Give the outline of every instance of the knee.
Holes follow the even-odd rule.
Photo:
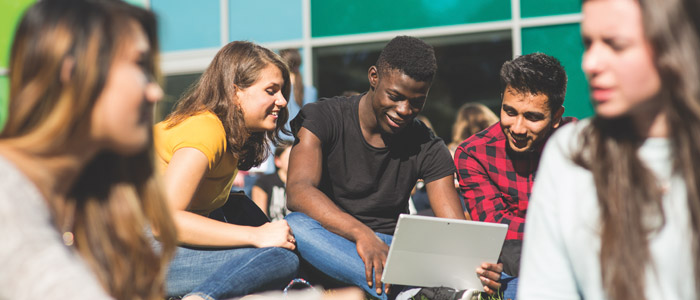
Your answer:
[[[264,249],[266,250],[261,254],[266,257],[265,260],[269,260],[276,261],[282,264],[289,265],[298,265],[299,261],[298,256],[293,251],[282,248],[276,247],[272,247]]]
[[[313,226],[316,221],[310,217],[303,213],[297,212],[293,212],[285,217],[285,219],[294,232],[301,231],[305,230]]]
[[[292,251],[282,248],[275,247],[267,248],[264,252],[264,261],[270,262],[274,262],[275,265],[280,266],[278,271],[283,273],[287,272],[291,274],[296,274],[299,268],[299,258],[297,254]]]

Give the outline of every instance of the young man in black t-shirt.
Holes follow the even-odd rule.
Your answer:
[[[424,179],[435,216],[459,219],[465,219],[453,182],[454,165],[448,149],[423,123],[414,119],[424,106],[437,66],[432,47],[415,38],[400,35],[389,42],[382,52],[376,64],[368,69],[370,88],[365,94],[348,97],[336,97],[305,106],[291,124],[296,140],[291,152],[287,186],[288,206],[294,212],[286,218],[294,233],[301,257],[323,273],[341,282],[358,286],[374,297],[386,299],[387,285],[383,290],[380,280],[399,213],[406,213],[410,193],[418,179]]]

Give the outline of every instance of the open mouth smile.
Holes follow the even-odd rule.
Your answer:
[[[392,117],[387,114],[388,115],[386,115],[389,122],[388,122],[390,126],[398,128],[402,127],[406,124],[405,121],[398,119]]]

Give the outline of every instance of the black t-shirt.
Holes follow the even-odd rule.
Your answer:
[[[393,234],[399,214],[408,212],[408,200],[412,189],[418,179],[422,179],[427,183],[451,175],[455,172],[455,167],[448,149],[442,140],[434,135],[421,121],[415,120],[401,132],[391,137],[385,148],[377,148],[368,144],[362,134],[359,121],[359,101],[364,94],[348,97],[334,97],[306,105],[292,122],[292,130],[295,136],[301,127],[305,127],[321,140],[323,155],[322,174],[319,189],[327,195],[339,208],[353,216],[376,232]]]
[[[286,190],[284,182],[283,183],[276,171],[274,173],[261,176],[255,183],[254,185],[259,187],[267,193],[268,203],[267,214],[272,221],[283,219],[289,212],[286,207]]]

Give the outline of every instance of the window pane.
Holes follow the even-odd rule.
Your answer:
[[[158,122],[164,119],[172,110],[177,102],[183,95],[188,88],[199,79],[202,73],[195,73],[193,74],[187,74],[166,76],[163,88],[165,94],[162,100],[157,103],[156,110],[155,122]]]
[[[220,47],[220,9],[218,0],[188,1],[190,0],[150,0],[151,7],[158,17],[158,23],[159,37],[161,44],[162,50],[167,51],[187,50],[207,48],[216,48]]]
[[[542,52],[555,57],[559,59],[567,72],[568,80],[566,98],[564,103],[565,107],[565,116],[574,116],[578,118],[583,118],[593,115],[593,110],[589,96],[588,85],[581,67],[581,61],[583,53],[583,45],[581,39],[579,23],[562,25],[527,28],[522,30],[522,46],[523,54],[538,52]]]
[[[551,16],[549,15],[580,13],[581,9],[581,0],[521,0],[521,17],[525,18],[530,17]]]
[[[432,38],[424,39],[430,44],[434,46],[438,63],[438,70],[422,114],[430,120],[437,134],[449,144],[451,136],[451,128],[458,108],[466,102],[480,102],[499,113],[500,100],[499,73],[501,65],[512,57],[510,31],[499,32]],[[368,90],[367,70],[377,59],[386,42],[378,43],[348,45],[318,48],[314,49],[315,85],[318,90],[319,97],[329,97],[340,95],[346,91],[364,92]]]
[[[0,76],[0,132],[2,129],[6,121],[8,113],[9,87],[9,80],[8,76]]]
[[[247,40],[259,43],[289,40],[302,39],[302,16],[301,1],[279,0],[258,1],[242,0],[231,0],[229,4],[229,11],[230,41],[241,40]],[[264,12],[264,17],[262,17],[260,12]]]
[[[373,0],[311,0],[312,36],[317,37],[352,34],[452,25],[504,20],[511,19],[510,0],[405,0],[401,1]]]

